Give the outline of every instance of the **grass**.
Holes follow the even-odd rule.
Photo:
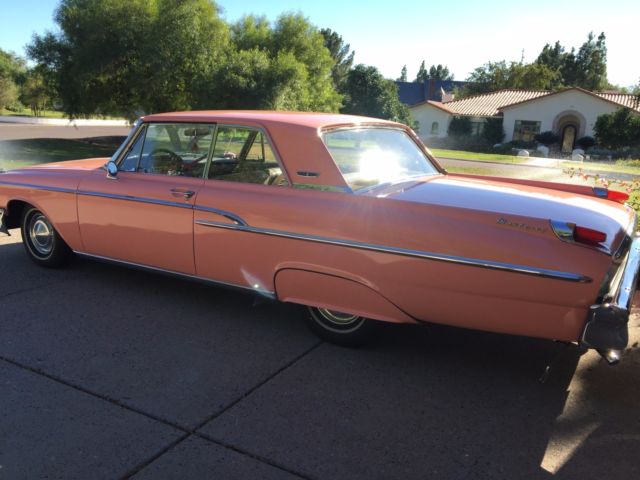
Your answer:
[[[561,166],[567,168],[581,168],[584,170],[610,172],[626,173],[640,175],[640,160],[617,160],[615,161],[607,161],[599,162],[587,161],[583,162],[563,161],[559,162]]]
[[[624,160],[596,162],[592,161],[581,162],[565,161],[560,160],[557,165],[561,168],[581,168],[585,170],[607,172],[626,173],[640,176],[640,159],[636,160]],[[432,153],[438,158],[447,158],[480,162],[489,162],[509,164],[519,164],[524,165],[528,162],[527,158],[518,157],[509,155],[479,153],[466,151],[438,149],[431,149]]]
[[[9,170],[26,166],[45,163],[94,157],[108,157],[113,154],[122,140],[122,137],[102,137],[93,139],[29,139],[0,141],[0,170]]]
[[[520,164],[528,162],[523,158],[511,155],[480,153],[456,150],[436,149],[430,149],[433,154],[438,158],[448,158],[473,161],[477,161],[492,162],[514,164]]]

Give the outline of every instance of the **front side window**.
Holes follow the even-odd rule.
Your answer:
[[[541,121],[536,121],[516,120],[514,126],[513,141],[533,141],[535,136],[540,132]]]
[[[431,126],[431,135],[438,135],[439,131],[439,123],[434,121]]]
[[[187,123],[169,124],[159,123],[145,125],[133,144],[126,152],[118,168],[122,171],[175,176],[202,177],[205,169],[215,130],[215,124],[195,124]]]
[[[208,174],[208,179],[248,183],[283,186],[289,184],[281,169],[267,136],[260,130],[246,127],[226,126],[219,126],[216,136],[211,163]]]
[[[382,184],[394,182],[413,177],[438,174],[437,170],[422,150],[406,132],[400,129],[386,128],[361,128],[357,128],[335,130],[324,133],[323,139],[332,157],[350,188],[355,191]]]

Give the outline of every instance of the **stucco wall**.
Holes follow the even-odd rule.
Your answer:
[[[540,132],[554,130],[554,120],[561,114],[565,112],[584,119],[581,123],[576,139],[586,135],[593,136],[593,127],[599,115],[613,112],[619,107],[606,101],[578,91],[571,90],[532,101],[518,106],[508,107],[503,109],[504,118],[503,125],[505,132],[505,142],[511,141],[514,133],[514,125],[516,120],[541,121]]]
[[[429,137],[446,137],[451,115],[439,109],[428,104],[422,104],[414,107],[410,107],[410,111],[412,116],[419,124],[418,134],[421,139],[428,142]],[[437,135],[431,135],[432,122],[438,122],[439,126]]]

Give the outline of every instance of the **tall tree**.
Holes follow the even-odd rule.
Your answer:
[[[399,76],[398,81],[405,82],[407,82],[407,68],[405,64],[402,68],[400,78]]]
[[[465,96],[495,91],[503,89],[520,89],[547,90],[557,83],[558,73],[552,70],[546,65],[537,63],[525,64],[518,62],[512,62],[508,64],[504,61],[498,62],[489,62],[482,66],[475,69],[466,80],[471,83],[465,86],[463,93]]]
[[[384,78],[377,68],[360,64],[350,71],[345,86],[345,103],[340,112],[346,113],[369,116],[397,121],[415,127],[415,123],[412,119],[408,107],[399,100],[397,86],[394,81]]]
[[[319,30],[324,38],[324,43],[335,63],[331,69],[331,73],[335,88],[339,91],[346,80],[349,71],[353,65],[355,52],[350,50],[350,44],[346,44],[341,36],[336,32],[328,28]]]
[[[325,37],[302,15],[286,14],[279,17],[272,26],[264,17],[246,16],[231,26],[230,48],[225,61],[213,76],[212,84],[216,86],[208,97],[204,97],[206,105],[224,108],[246,108],[300,110],[337,111],[341,104],[341,97],[334,88],[331,70],[335,63],[328,49],[324,47]]]
[[[54,17],[61,33],[36,35],[28,48],[29,55],[37,62],[44,76],[54,83],[67,113],[73,117],[95,113],[122,114],[133,117],[143,112],[189,108],[220,58],[228,42],[227,25],[219,19],[217,5],[209,0],[62,0]]]
[[[0,49],[0,109],[7,107],[19,106],[18,102],[19,90],[18,86],[24,82],[26,71],[25,63],[23,59],[10,52],[6,52]]]
[[[595,91],[599,91],[608,87],[609,83],[607,79],[607,57],[606,38],[603,31],[596,39],[592,31],[590,32],[587,40],[580,48],[575,58],[577,74],[576,85],[589,90]]]
[[[448,67],[439,64],[436,66],[432,65],[429,70],[429,78],[437,80],[453,80],[454,76],[450,72]]]
[[[424,59],[420,65],[415,81],[416,82],[421,83],[427,81],[429,78],[429,74],[427,70],[425,64],[425,63]]]

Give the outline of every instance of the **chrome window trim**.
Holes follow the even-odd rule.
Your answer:
[[[200,219],[196,219],[195,223],[202,226],[235,230],[263,235],[273,236],[333,245],[404,256],[453,263],[457,264],[529,275],[566,281],[585,283],[590,283],[592,279],[584,275],[507,263],[456,256],[375,244],[298,233],[253,227],[247,225],[229,224]]]
[[[223,179],[209,179],[208,176],[211,164],[213,160],[213,154],[215,149],[215,145],[217,141],[218,130],[222,127],[227,127],[252,130],[256,130],[262,133],[267,138],[271,148],[279,167],[283,173],[288,183],[287,187],[292,187],[293,183],[271,137],[267,131],[262,127],[247,125],[228,123],[216,123],[216,128],[215,135],[210,154],[205,169],[205,176],[203,177],[205,181],[227,181]],[[235,183],[257,185],[256,183],[244,182],[232,182]]]
[[[143,133],[146,128],[146,124],[140,118],[134,125],[132,131],[119,148],[114,154],[111,159],[117,165],[119,170],[121,164],[128,153],[139,137]]]
[[[142,270],[156,273],[160,273],[175,277],[189,279],[217,286],[221,286],[250,291],[275,300],[277,298],[275,292],[265,289],[242,285],[210,279],[205,277],[183,273],[142,264],[117,259],[110,257],[103,256],[77,251],[73,251],[79,256],[101,261],[127,266]]]

